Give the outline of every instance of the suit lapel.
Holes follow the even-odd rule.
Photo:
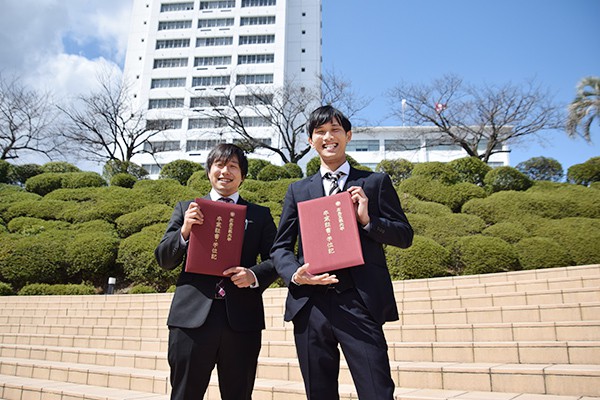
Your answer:
[[[310,177],[308,185],[309,198],[316,198],[323,197],[325,194],[321,176],[319,172]]]

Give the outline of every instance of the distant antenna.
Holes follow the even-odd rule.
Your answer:
[[[402,117],[402,126],[406,125],[405,124],[405,112],[407,100],[406,99],[402,99],[401,101]]]

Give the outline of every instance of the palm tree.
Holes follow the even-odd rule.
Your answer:
[[[600,77],[589,76],[582,79],[577,86],[577,94],[575,98],[568,107],[569,114],[567,120],[566,128],[567,134],[571,137],[579,135],[589,142],[591,141],[590,130],[591,124],[595,118],[600,125]]]

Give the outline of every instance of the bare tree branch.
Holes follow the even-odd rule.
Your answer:
[[[522,85],[514,85],[510,83],[498,86],[492,85],[475,86],[464,83],[462,79],[454,75],[447,75],[429,85],[401,84],[389,91],[388,95],[392,101],[392,114],[397,117],[406,117],[410,124],[421,126],[431,126],[431,130],[428,134],[437,133],[440,138],[436,140],[429,136],[428,146],[453,144],[460,146],[470,156],[475,156],[487,163],[492,155],[507,151],[502,149],[503,144],[517,145],[522,139],[538,134],[545,130],[562,128],[562,119],[560,108],[554,104],[548,92],[532,81]],[[405,100],[403,109],[401,106],[403,98]]]

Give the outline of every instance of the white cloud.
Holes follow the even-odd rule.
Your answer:
[[[51,88],[59,96],[76,96],[92,86],[96,78],[96,71],[112,63],[111,68],[122,65],[125,56],[132,0],[99,0],[91,1],[69,0],[5,0],[0,18],[2,29],[0,33],[0,70],[3,74],[20,76],[25,83],[37,88]],[[79,45],[82,51],[77,54],[67,54],[63,45],[65,38]],[[86,56],[87,52],[94,56]]]

